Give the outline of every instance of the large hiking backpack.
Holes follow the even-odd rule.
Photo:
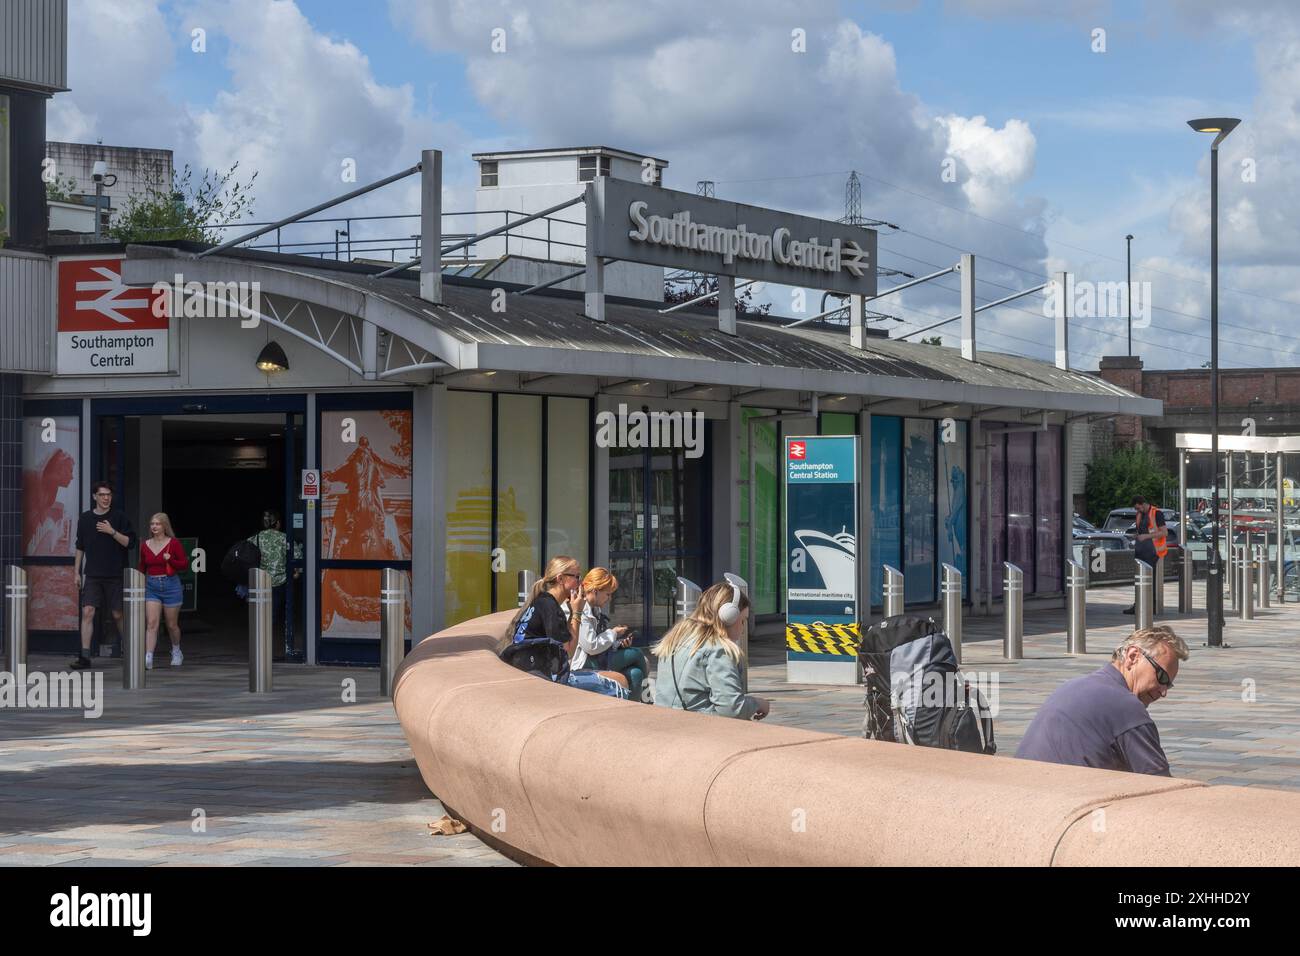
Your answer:
[[[977,753],[996,753],[991,712],[985,699],[961,674],[949,639],[933,619],[897,614],[866,630],[858,651],[864,674],[866,712],[861,731],[865,738]]]

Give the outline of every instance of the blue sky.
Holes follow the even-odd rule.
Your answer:
[[[687,0],[645,0],[444,3],[406,0],[361,4],[331,0],[73,0],[71,86],[51,110],[52,136],[171,146],[180,163],[259,170],[258,219],[283,214],[327,196],[335,155],[358,155],[363,180],[406,166],[417,148],[435,141],[447,150],[448,189],[472,199],[472,151],[507,145],[532,147],[600,142],[669,158],[668,186],[693,191],[696,178],[714,178],[721,196],[831,217],[841,214],[846,170],[862,174],[864,212],[902,225],[907,233],[882,236],[882,263],[916,272],[968,250],[982,257],[980,298],[989,300],[1062,268],[1094,281],[1123,280],[1124,234],[1134,233],[1134,279],[1151,281],[1157,313],[1144,338],[1148,368],[1199,365],[1206,311],[1208,137],[1191,133],[1184,121],[1201,113],[1237,115],[1246,121],[1222,151],[1223,288],[1221,309],[1243,346],[1225,348],[1224,364],[1263,365],[1287,361],[1300,342],[1290,331],[1300,272],[1285,252],[1300,242],[1294,116],[1300,76],[1300,16],[1282,0],[1244,0],[1227,11],[1214,2],[1107,3],[1102,0],[952,0],[793,4],[770,0],[722,0],[704,7]],[[986,315],[998,349],[1046,356],[1035,300]],[[953,309],[949,287],[899,295],[894,311],[911,329]],[[144,53],[106,73],[94,54],[115,18],[128,24]],[[1096,321],[1076,341],[1081,367],[1115,350],[1116,322]],[[508,56],[489,53],[489,32],[500,25],[511,35]],[[1259,162],[1259,182],[1242,185],[1237,168],[1243,158]],[[790,28],[807,31],[807,56],[790,56]],[[193,23],[208,29],[206,55],[189,50]],[[951,156],[961,167],[956,183],[940,179],[940,163]],[[1105,52],[1094,52],[1093,29],[1105,29]]]

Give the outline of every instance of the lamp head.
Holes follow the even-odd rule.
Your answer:
[[[1217,134],[1212,146],[1214,150],[1241,122],[1239,118],[1221,117],[1213,117],[1190,120],[1187,124],[1197,132]]]

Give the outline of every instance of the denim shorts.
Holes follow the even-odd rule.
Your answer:
[[[593,671],[587,670],[570,671],[566,681],[571,687],[625,700],[629,698],[629,692],[616,682]]]
[[[180,607],[183,601],[183,588],[178,576],[158,575],[147,575],[145,601],[157,601],[167,608]]]

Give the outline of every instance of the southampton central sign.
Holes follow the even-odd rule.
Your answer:
[[[593,205],[594,236],[588,236],[597,256],[647,263],[672,268],[868,296],[876,295],[876,232],[862,227],[805,217],[766,208],[734,203],[608,177],[598,177],[589,188],[588,202]]]

